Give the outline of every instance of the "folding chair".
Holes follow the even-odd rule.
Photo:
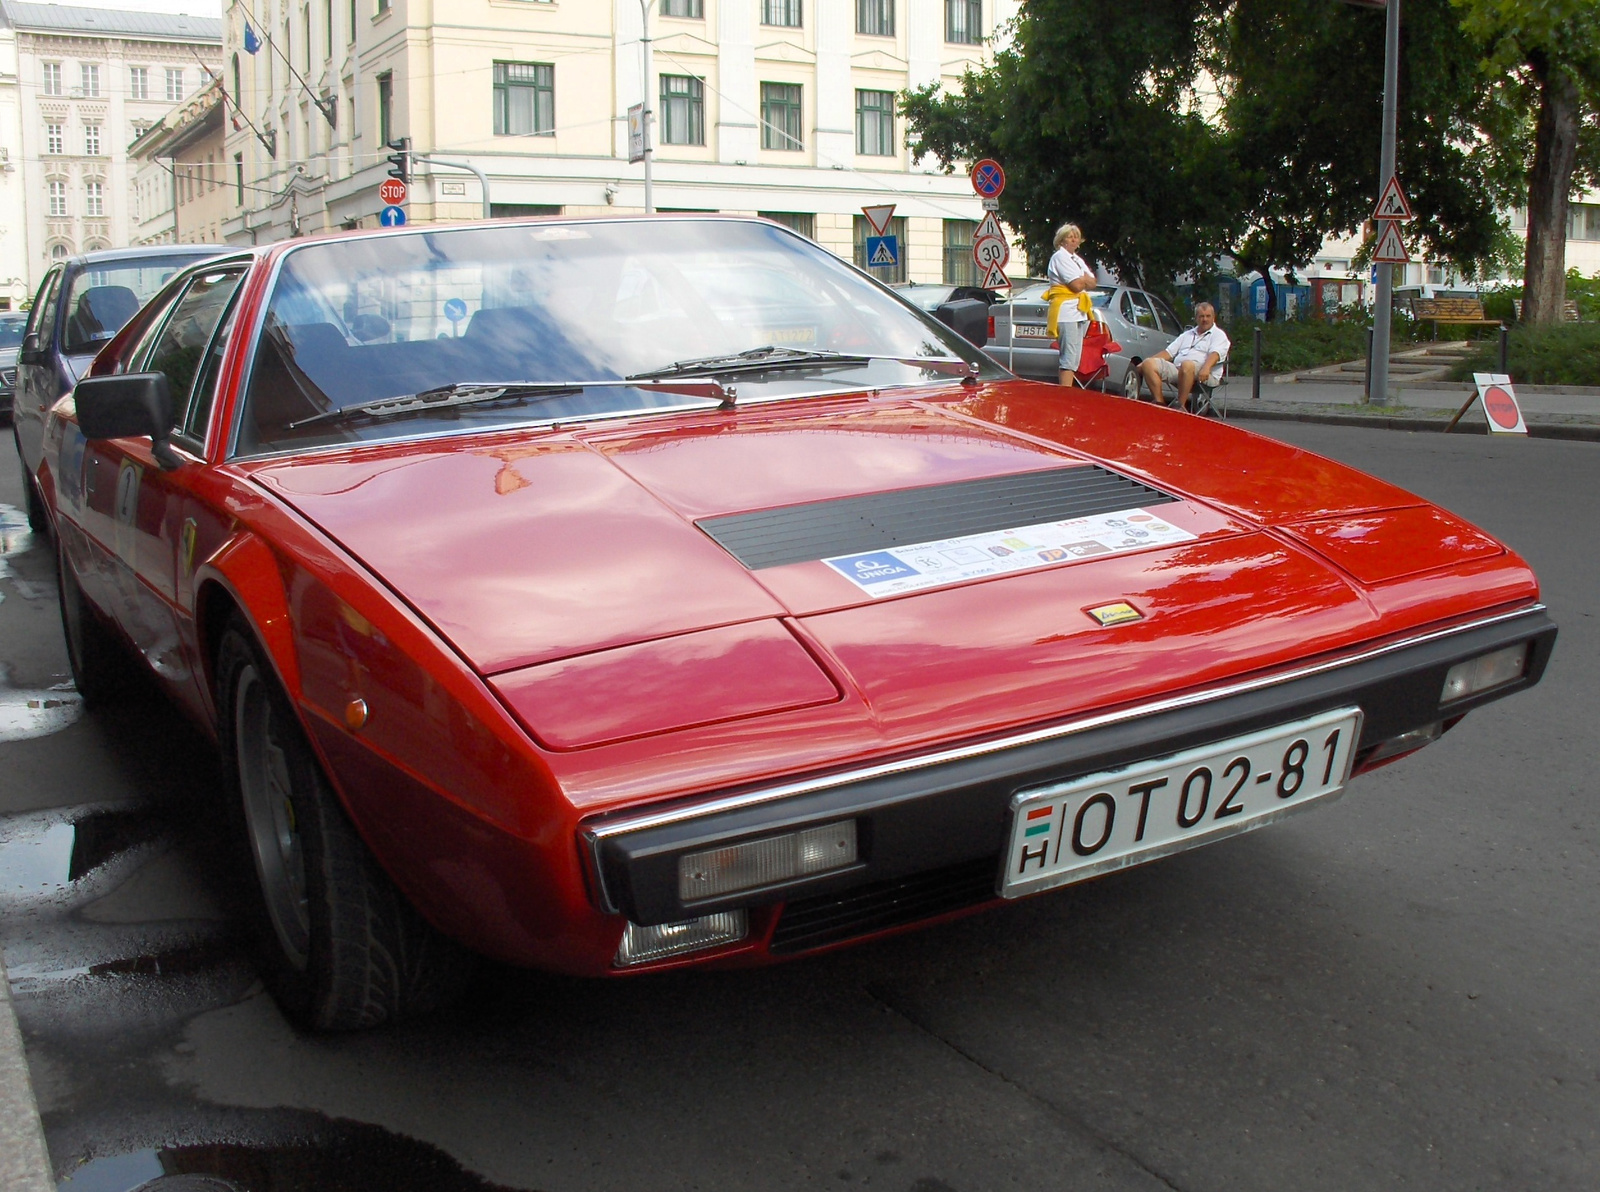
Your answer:
[[[1197,382],[1190,396],[1191,412],[1198,416],[1226,419],[1226,394],[1228,382],[1228,366],[1226,361],[1219,361],[1212,378],[1208,383]]]

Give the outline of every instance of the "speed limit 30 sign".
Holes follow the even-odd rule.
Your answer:
[[[992,266],[1003,267],[1009,260],[1009,246],[1003,238],[993,237],[983,237],[974,241],[972,249],[973,259],[981,269],[986,270]]]

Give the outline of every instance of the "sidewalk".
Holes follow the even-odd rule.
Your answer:
[[[4,962],[0,958],[0,1188],[10,1192],[50,1192],[54,1185],[42,1130],[30,1081],[21,1035],[15,1019]]]
[[[1343,424],[1405,430],[1441,432],[1473,391],[1471,384],[1449,382],[1391,383],[1389,403],[1361,404],[1363,385],[1333,382],[1314,383],[1263,376],[1260,399],[1252,399],[1252,378],[1236,375],[1229,379],[1226,396],[1227,417],[1231,420],[1281,420]],[[1600,442],[1600,388],[1514,385],[1530,436]],[[1451,433],[1487,434],[1486,422],[1480,405],[1475,403]]]

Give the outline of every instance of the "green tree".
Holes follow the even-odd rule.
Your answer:
[[[1327,235],[1354,233],[1369,218],[1378,193],[1383,79],[1384,15],[1327,0],[1235,0],[1225,15],[1214,61],[1225,94],[1222,117],[1249,224],[1234,253],[1243,266],[1266,273],[1271,266],[1300,267],[1312,261]],[[1404,0],[1397,119],[1397,172],[1418,219],[1405,228],[1411,244],[1472,274],[1494,263],[1503,243],[1498,206],[1513,200],[1513,177],[1485,147],[1479,131],[1493,112],[1484,97],[1477,48],[1463,33],[1451,0]]]
[[[1496,148],[1511,169],[1526,161],[1527,243],[1524,271],[1524,320],[1535,324],[1560,321],[1564,307],[1567,205],[1578,185],[1600,183],[1600,4],[1593,0],[1453,0],[1465,29],[1482,47],[1485,92],[1496,108],[1490,126]]]
[[[958,93],[940,95],[936,84],[901,96],[913,153],[934,155],[946,168],[990,156],[1005,166],[1009,182],[1000,202],[1000,217],[1023,234],[1032,268],[1049,258],[1054,228],[1069,220],[1082,226],[1088,258],[1115,269],[1121,277],[1165,289],[1178,272],[1209,269],[1217,253],[1227,247],[1238,201],[1231,189],[1222,134],[1186,103],[1203,61],[1207,6],[1202,0],[1126,0],[1112,5],[1090,0],[1031,0],[1018,20],[1011,44],[981,73],[968,72]]]

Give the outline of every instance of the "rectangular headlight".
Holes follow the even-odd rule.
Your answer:
[[[685,855],[679,858],[679,898],[685,904],[715,896],[773,885],[799,877],[816,875],[851,866],[857,862],[857,833],[855,820],[848,820]]]
[[[1528,648],[1527,643],[1519,643],[1453,666],[1446,675],[1441,696],[1441,703],[1450,703],[1520,679],[1526,671]]]
[[[644,926],[628,922],[614,962],[619,967],[626,967],[735,942],[744,938],[748,931],[748,919],[746,910],[738,909],[684,921],[652,926]]]

